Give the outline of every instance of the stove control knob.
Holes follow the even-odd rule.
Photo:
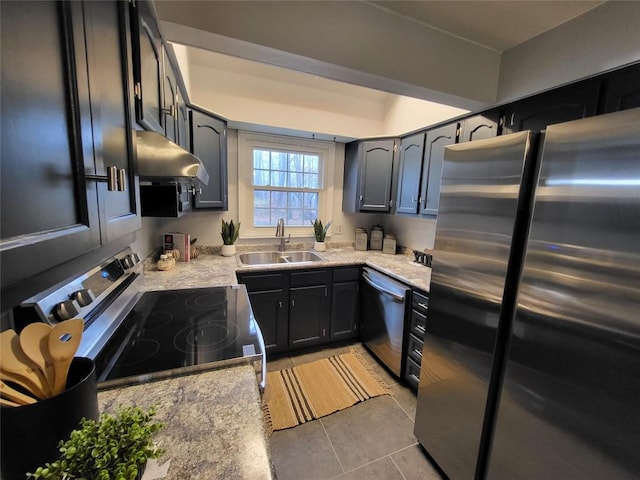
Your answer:
[[[94,301],[95,297],[94,293],[89,289],[82,289],[75,292],[71,295],[71,299],[76,301],[81,307],[88,305]]]
[[[136,254],[128,254],[122,259],[122,263],[125,269],[128,269],[134,267],[140,261],[138,255]]]
[[[75,300],[69,300],[58,303],[54,308],[52,314],[58,321],[62,321],[74,318],[77,316],[80,310],[80,306],[78,304]]]

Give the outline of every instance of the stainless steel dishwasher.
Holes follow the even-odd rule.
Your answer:
[[[405,306],[409,287],[392,279],[386,275],[369,268],[364,267],[363,274],[362,314],[361,335],[364,345],[393,372],[400,378],[401,374],[405,317]]]

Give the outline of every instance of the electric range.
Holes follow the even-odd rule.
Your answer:
[[[33,297],[14,310],[14,324],[18,332],[32,321],[42,321],[52,324],[70,318],[83,318],[85,322],[83,337],[77,355],[91,358],[95,361],[99,389],[144,382],[244,363],[253,364],[262,390],[266,376],[266,357],[262,334],[253,314],[245,285],[140,292],[138,285],[142,270],[140,259],[129,248],[88,271]]]

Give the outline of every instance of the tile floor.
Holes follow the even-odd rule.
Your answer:
[[[443,479],[430,463],[413,434],[416,400],[416,396],[411,390],[400,383],[365,350],[361,343],[348,346],[325,349],[317,352],[281,358],[268,363],[269,371],[280,370],[323,358],[344,353],[353,348],[363,353],[380,377],[391,386],[392,394],[371,399],[344,410],[311,422],[290,429],[274,432],[270,439],[271,454],[278,480],[317,480],[330,479],[353,480],[439,480]]]

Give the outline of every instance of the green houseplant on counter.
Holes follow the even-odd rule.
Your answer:
[[[235,253],[235,243],[239,235],[240,227],[240,221],[235,226],[232,219],[229,223],[222,218],[221,225],[221,236],[223,241],[223,245],[221,249],[221,254],[224,256],[233,256]]]
[[[317,251],[326,251],[326,244],[324,243],[328,230],[332,223],[332,220],[323,226],[322,221],[316,218],[313,222],[311,222],[313,226],[315,239],[314,248]]]
[[[27,474],[27,478],[60,480],[73,479],[100,480],[134,480],[141,477],[148,459],[157,458],[164,452],[153,444],[152,436],[165,425],[151,419],[157,413],[154,406],[147,411],[134,407],[120,407],[115,415],[103,414],[98,421],[83,419],[80,428],[72,431],[69,439],[59,444],[60,459],[37,468],[35,472]]]

